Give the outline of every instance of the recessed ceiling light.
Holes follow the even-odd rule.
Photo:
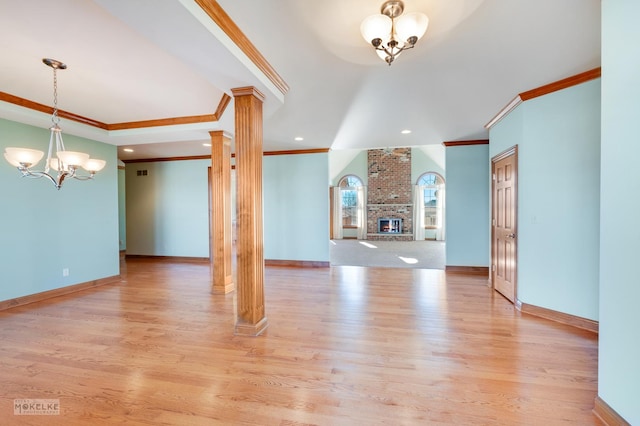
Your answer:
[[[302,141],[305,139],[302,137],[295,137],[294,140],[297,141]]]
[[[411,132],[411,130],[407,129],[405,129],[400,132],[403,134],[410,134]]]
[[[213,146],[209,143],[203,143],[202,145],[206,147],[210,147]]]
[[[128,153],[134,152],[134,150],[129,148],[124,148],[123,151],[126,152],[130,152]]]

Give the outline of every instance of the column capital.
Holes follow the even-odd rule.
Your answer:
[[[234,97],[245,96],[253,96],[260,100],[260,101],[264,102],[265,98],[264,94],[256,88],[252,86],[236,88],[231,89],[232,93]]]
[[[229,132],[222,130],[216,130],[212,131],[209,131],[209,133],[212,138],[215,137],[222,137],[222,138],[231,140],[233,137],[233,135]]]

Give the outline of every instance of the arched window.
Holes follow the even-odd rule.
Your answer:
[[[358,201],[357,188],[363,185],[361,179],[354,175],[346,175],[339,181],[340,193],[341,191],[342,211],[342,223],[343,227],[358,227]]]
[[[444,188],[445,182],[441,175],[434,172],[427,172],[420,176],[417,183],[423,192],[424,196],[424,221],[425,229],[441,229],[443,225],[444,195]],[[437,233],[433,238],[439,239]]]

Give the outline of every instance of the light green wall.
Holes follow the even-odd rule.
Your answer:
[[[154,162],[130,163],[126,165],[126,219],[127,255],[142,255],[209,258],[209,226],[208,169],[211,160],[185,160]],[[147,171],[147,175],[138,176],[138,171]]]
[[[600,80],[598,79],[524,102],[491,129],[491,158],[517,142],[518,146],[518,266],[517,297],[522,302],[594,320],[598,319],[600,143]]]
[[[447,146],[445,154],[446,163],[446,225],[447,231],[446,242],[446,266],[471,266],[488,267],[490,262],[489,196],[490,188],[488,145]]]
[[[443,145],[428,145],[430,146],[418,147],[412,147],[411,168],[412,173],[411,180],[412,184],[416,184],[419,177],[426,172],[434,172],[440,174],[446,181],[445,164],[444,166],[445,149]]]
[[[640,40],[640,27],[637,20],[640,15],[640,2],[633,0],[602,0],[602,130],[601,175],[600,282],[599,364],[598,395],[610,406],[631,424],[640,426],[640,340],[638,332],[640,321],[640,285],[638,277],[638,262],[640,250],[640,227],[637,222],[640,209],[640,143],[638,139],[638,121],[640,117],[640,58],[635,40]]]
[[[0,230],[2,249],[0,260],[0,300],[5,300],[108,277],[119,276],[118,233],[117,164],[116,147],[62,133],[67,149],[88,152],[92,157],[107,160],[107,166],[92,181],[67,180],[58,191],[49,180],[22,178],[19,172],[4,160],[0,159],[0,197],[2,204],[0,211]],[[48,129],[34,127],[0,119],[0,153],[8,146],[23,146],[47,151],[50,133]],[[69,269],[69,276],[63,277],[63,268]]]
[[[329,191],[327,183],[329,179],[329,157],[327,153],[307,154],[265,156],[263,161],[264,221],[264,247],[265,259],[279,260],[319,261],[329,262]]]
[[[334,171],[334,176],[331,176],[331,186],[337,186],[341,178],[349,174],[355,175],[359,177],[363,180],[364,185],[367,185],[368,179],[368,157],[367,150],[361,150],[357,154],[350,150],[338,151],[331,151],[329,158],[330,163],[330,169]],[[427,172],[436,172],[445,178],[444,157],[444,148],[441,144],[436,146],[412,147],[411,181],[414,185],[421,174]]]
[[[119,250],[126,250],[126,181],[125,170],[119,167],[118,172],[118,203],[119,225]]]
[[[210,160],[185,160],[177,161],[126,164],[127,254],[161,256],[192,257],[209,257],[209,222],[207,173]],[[265,156],[263,161],[264,259],[290,260],[329,261],[328,220],[328,154]],[[137,176],[138,170],[147,170],[147,176]]]
[[[360,178],[365,186],[368,184],[368,157],[367,150],[363,150],[354,155],[352,151],[332,151],[330,154],[329,161],[334,162],[339,164],[342,161],[349,163],[338,171],[336,175],[331,178],[331,186],[338,186],[340,179],[346,175],[354,175]]]
[[[501,153],[516,145],[522,150],[524,141],[524,107],[521,105],[513,110],[504,118],[496,124],[490,130],[490,159]],[[518,160],[522,163],[522,158]]]

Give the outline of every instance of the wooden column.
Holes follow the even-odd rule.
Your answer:
[[[262,153],[263,126],[262,107],[265,96],[253,87],[233,89],[235,109],[235,122],[237,205],[237,314],[235,334],[258,336],[268,327],[264,303],[264,269],[262,179]]]
[[[211,219],[211,248],[212,254],[211,258],[212,282],[212,292],[225,294],[235,290],[232,274],[232,228],[231,181],[231,153],[230,138],[221,131],[210,131],[211,141]]]

